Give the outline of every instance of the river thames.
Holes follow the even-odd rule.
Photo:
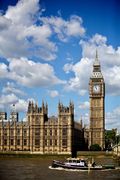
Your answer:
[[[1,157],[0,160],[0,180],[75,180],[79,179],[86,180],[120,180],[120,168],[118,168],[114,170],[110,170],[94,171],[89,171],[91,172],[85,171],[80,172],[82,171],[58,170],[50,169],[49,167],[51,164],[52,160],[48,159],[33,158],[28,158],[4,157],[6,158]],[[97,162],[106,164],[104,163],[117,164],[111,159],[107,158],[103,158],[101,159],[97,159]]]

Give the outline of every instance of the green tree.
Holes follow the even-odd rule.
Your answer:
[[[91,144],[90,150],[93,151],[101,151],[101,146],[100,148],[99,144],[93,144],[92,146]]]
[[[105,133],[105,148],[108,149],[112,149],[111,146],[112,145],[116,143],[116,133],[117,129],[113,129],[111,130],[106,130]]]

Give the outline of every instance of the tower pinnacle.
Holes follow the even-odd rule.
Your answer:
[[[98,52],[96,48],[96,60],[98,60]]]
[[[101,71],[101,68],[100,63],[98,57],[98,53],[96,49],[96,52],[95,59],[93,65],[93,70],[91,78],[103,78]]]
[[[98,67],[99,67],[100,70],[100,63],[98,57],[98,51],[96,50],[95,60],[93,66],[95,67],[93,68]]]

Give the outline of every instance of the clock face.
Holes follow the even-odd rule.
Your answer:
[[[94,85],[93,88],[93,92],[98,93],[100,92],[100,85]]]

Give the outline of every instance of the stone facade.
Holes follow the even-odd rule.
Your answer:
[[[89,87],[90,107],[90,120],[89,137],[89,149],[90,147],[90,146],[98,143],[102,150],[105,148],[105,119],[104,115],[105,109],[104,101],[105,97],[105,85],[103,76],[101,72],[101,69],[97,54],[97,51],[96,53],[96,57],[93,66],[93,70],[92,74],[90,78]]]
[[[10,118],[9,120],[5,120],[5,113],[1,112],[0,115],[1,118],[0,123],[0,151],[26,151],[39,153],[44,154],[71,154],[76,151],[80,149],[83,145],[83,133],[82,124],[74,121],[74,106],[72,102],[71,101],[68,107],[63,106],[63,104],[59,103],[58,106],[58,117],[51,116],[49,119],[48,114],[48,108],[47,104],[45,105],[43,101],[41,108],[37,106],[39,105],[32,103],[34,102],[29,102],[27,116],[27,121],[25,122],[19,122],[18,119],[18,113],[14,112],[11,112]]]

